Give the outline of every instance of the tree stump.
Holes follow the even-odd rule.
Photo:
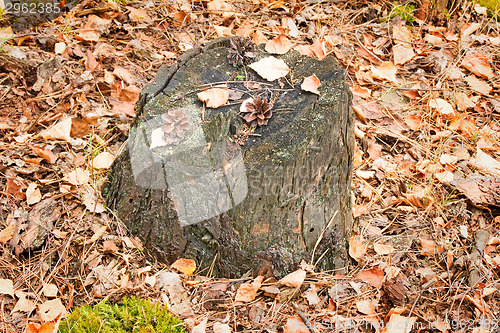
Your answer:
[[[147,252],[159,261],[169,264],[181,257],[195,259],[199,267],[214,275],[230,277],[240,276],[251,269],[262,274],[271,272],[280,277],[294,269],[304,260],[323,270],[346,269],[348,261],[347,243],[352,227],[350,188],[354,139],[351,93],[344,79],[344,74],[333,57],[329,56],[320,61],[292,50],[275,58],[283,60],[291,70],[286,77],[270,82],[263,79],[248,66],[232,66],[228,60],[230,39],[218,39],[204,47],[191,50],[174,65],[160,69],[155,80],[143,88],[137,107],[137,116],[131,127],[127,148],[115,161],[110,171],[104,193],[108,203],[133,234],[141,239]],[[260,126],[251,131],[239,112],[243,100],[258,95],[273,103],[273,114],[266,126]],[[218,108],[207,108],[196,96],[201,91],[222,84],[237,98]],[[301,90],[303,79],[314,74],[320,79],[319,95]],[[165,123],[177,113],[182,114],[175,124],[182,132],[171,142],[166,142],[164,131],[170,131],[172,126]],[[269,56],[260,45],[252,62]]]

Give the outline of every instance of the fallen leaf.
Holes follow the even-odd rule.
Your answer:
[[[375,243],[374,245],[374,249],[377,254],[382,255],[386,255],[394,252],[395,250],[393,246],[389,244],[385,244]]]
[[[385,277],[383,271],[378,267],[372,267],[374,268],[361,270],[356,276],[356,278],[360,279],[360,280],[369,284],[377,288],[381,288],[382,285]]]
[[[98,169],[108,169],[112,164],[114,160],[114,155],[108,152],[103,152],[94,157],[91,164],[93,168]]]
[[[313,53],[319,60],[323,60],[326,56],[325,47],[322,41],[318,40],[315,40],[315,41],[311,46],[310,48]]]
[[[138,22],[142,23],[143,22],[149,24],[153,23],[153,20],[149,16],[146,11],[147,10],[139,9],[130,6],[126,6],[126,7],[129,11],[129,16],[130,20],[134,22]]]
[[[228,89],[222,88],[211,88],[200,92],[197,95],[199,100],[205,102],[207,107],[213,108],[217,108],[221,106],[226,104],[229,98],[229,93]]]
[[[76,186],[83,185],[89,182],[90,178],[88,173],[87,171],[80,168],[76,168],[76,169],[72,171],[67,175],[63,178],[63,180],[71,184]]]
[[[29,312],[33,311],[36,307],[35,303],[26,297],[26,293],[22,292],[16,292],[16,296],[20,299],[16,302],[16,304],[11,313],[18,312]]]
[[[286,63],[282,59],[278,59],[272,56],[269,56],[251,64],[249,67],[256,71],[260,76],[269,81],[273,81],[282,77],[286,76],[290,70]]]
[[[397,69],[392,62],[387,62],[387,61],[376,67],[374,66],[370,66],[371,76],[373,78],[378,79],[384,81],[384,80],[389,81],[395,84],[397,84],[397,79],[396,77]]]
[[[500,162],[482,151],[479,147],[477,150],[476,157],[470,159],[469,164],[477,168],[481,171],[487,174],[491,175],[495,177],[500,177]]]
[[[419,128],[420,127],[422,123],[422,119],[421,115],[418,115],[410,114],[406,116],[405,121],[405,122],[411,130],[415,130]]]
[[[454,115],[455,113],[452,105],[445,100],[440,98],[434,98],[436,99],[431,99],[429,102],[429,106],[434,109],[438,111],[438,112],[443,118],[447,119],[451,119]]]
[[[46,284],[42,289],[43,294],[48,297],[53,297],[57,296],[58,291],[58,287],[56,285],[52,284]]]
[[[286,323],[283,329],[283,333],[311,333],[310,331],[302,320],[298,317],[290,317],[292,318],[288,318]]]
[[[468,23],[462,26],[461,29],[461,37],[463,38],[467,37],[476,31],[480,28],[481,28],[481,23],[474,22],[472,23]]]
[[[59,298],[54,299],[46,301],[43,303],[39,305],[39,312],[42,322],[47,322],[52,321],[58,317],[59,316],[63,317],[66,313],[66,309]]]
[[[37,155],[41,157],[45,160],[51,164],[56,163],[54,162],[58,159],[57,158],[54,153],[50,150],[45,148],[38,147],[33,145],[29,145],[29,146]]]
[[[312,76],[305,77],[303,82],[301,85],[301,89],[305,91],[311,92],[319,95],[320,93],[318,89],[321,85],[320,81],[315,74],[310,75]]]
[[[439,45],[443,43],[443,39],[442,38],[432,34],[426,34],[423,39],[426,42],[430,44],[437,45]]]
[[[264,278],[263,276],[258,276],[258,277],[254,279],[254,281],[241,284],[237,291],[235,298],[235,302],[249,302],[253,301],[256,297],[257,292],[261,285]]]
[[[375,313],[375,307],[372,301],[370,300],[360,300],[362,301],[357,301],[356,304],[357,309],[360,313],[368,315],[374,315]]]
[[[37,184],[35,183],[30,183],[26,191],[26,196],[27,204],[30,205],[40,202],[40,201],[42,197],[40,191],[37,187]]]
[[[47,129],[42,131],[40,134],[45,140],[52,140],[50,139],[58,140],[71,141],[71,137],[70,135],[71,131],[72,119],[71,117],[66,117]]]
[[[208,319],[205,318],[197,325],[192,328],[191,333],[206,333],[206,326],[207,328]]]
[[[420,241],[422,249],[422,255],[433,255],[438,253],[441,251],[441,247],[438,245],[432,240],[428,240],[424,238],[420,237]]]
[[[475,176],[473,177],[468,177],[462,180],[457,181],[452,184],[462,193],[476,205],[493,205],[500,206],[500,195],[496,195],[496,189],[500,188],[500,178],[496,177]]]
[[[393,50],[394,62],[395,65],[399,65],[404,64],[408,62],[414,58],[416,54],[413,50],[412,46],[408,45],[407,45],[398,44],[393,46]]]
[[[409,333],[413,329],[413,325],[415,324],[417,317],[411,317],[409,318],[396,313],[393,313],[391,316],[382,333]]]
[[[311,284],[310,288],[303,294],[303,297],[308,301],[309,305],[314,306],[318,305],[321,301],[321,300],[318,296],[318,292],[319,288],[314,284]]]
[[[12,224],[0,231],[0,243],[5,243],[10,240],[11,240],[14,234],[15,229],[15,225],[13,224]]]
[[[103,235],[107,228],[106,226],[101,226],[94,234],[90,239],[84,242],[85,245],[94,243],[96,241]]]
[[[472,75],[465,77],[465,80],[472,89],[481,93],[485,94],[489,94],[493,88],[486,81],[479,79],[473,75]]]
[[[232,331],[229,325],[227,324],[222,323],[218,322],[215,322],[213,326],[213,332],[216,333],[231,333]]]
[[[459,111],[465,111],[470,108],[475,108],[475,103],[464,93],[460,92],[454,95],[454,97],[456,106]]]
[[[366,99],[370,98],[371,96],[371,90],[365,87],[362,87],[358,85],[353,85],[352,90],[353,94],[361,98]]]
[[[298,269],[282,278],[279,282],[280,283],[287,286],[296,288],[300,288],[304,281],[306,276],[306,271],[302,269]]]
[[[472,53],[465,56],[462,61],[462,66],[464,67],[476,75],[486,79],[490,79],[496,76],[490,65],[486,56],[480,52]]]
[[[66,43],[62,42],[58,42],[60,43],[56,43],[54,47],[54,53],[57,54],[63,54],[67,47],[66,48]]]
[[[411,43],[412,41],[412,37],[411,30],[406,26],[402,25],[400,26],[393,26],[393,35],[392,35],[395,40],[395,44],[405,42]]]
[[[295,38],[299,36],[300,34],[300,32],[296,25],[293,18],[285,17],[283,18],[282,19],[282,25],[284,28],[289,30],[288,33],[289,36]]]
[[[285,35],[281,34],[280,35],[267,42],[265,47],[265,51],[272,54],[284,54],[288,52],[291,48],[292,44],[288,38]]]
[[[77,39],[81,40],[90,41],[98,41],[102,33],[106,33],[111,22],[110,20],[100,18],[99,16],[91,14],[88,19],[84,26],[80,29],[78,34]]]
[[[193,274],[193,273],[196,269],[196,264],[195,260],[191,259],[185,259],[181,258],[177,260],[170,267],[184,274],[189,275]]]
[[[358,235],[354,235],[350,237],[349,246],[349,255],[354,259],[357,261],[365,255],[367,248],[367,247],[366,243],[361,240]]]
[[[121,67],[115,67],[113,72],[113,76],[114,75],[129,85],[132,85],[134,81],[134,79],[132,75],[128,69]]]
[[[207,9],[208,11],[216,14],[220,14],[224,18],[229,18],[235,15],[234,11],[235,9],[233,5],[223,0],[214,0],[207,3]]]
[[[0,294],[6,294],[11,296],[14,297],[14,290],[13,281],[9,279],[0,279]]]

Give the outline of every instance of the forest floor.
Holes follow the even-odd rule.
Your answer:
[[[383,1],[211,1],[103,2],[86,0],[51,21],[20,31],[11,27],[5,15],[0,16],[0,270],[0,328],[7,332],[44,332],[74,307],[106,299],[117,301],[124,295],[137,295],[156,300],[182,317],[189,332],[331,332],[349,328],[356,332],[500,332],[500,214],[500,25],[483,6],[462,0],[444,14]],[[180,260],[170,267],[154,264],[145,258],[140,241],[131,236],[104,205],[99,191],[111,164],[126,140],[139,92],[163,64],[172,64],[179,55],[218,36],[247,36],[282,53],[294,48],[313,57],[335,56],[346,73],[346,79],[353,92],[356,144],[352,188],[354,195],[355,234],[348,243],[353,262],[349,276],[335,276],[306,264],[280,281],[260,277],[231,280],[206,277],[190,261]]]

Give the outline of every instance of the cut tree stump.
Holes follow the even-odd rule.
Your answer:
[[[174,66],[160,68],[155,80],[143,89],[137,107],[137,116],[131,127],[127,148],[113,163],[104,192],[108,206],[114,209],[133,235],[141,239],[148,254],[159,261],[169,264],[179,258],[193,258],[205,273],[228,277],[240,276],[251,269],[254,273],[284,275],[298,267],[302,260],[315,264],[318,269],[344,271],[348,263],[348,240],[352,227],[350,187],[354,144],[352,102],[351,92],[335,59],[329,56],[320,61],[292,50],[275,58],[284,60],[290,69],[287,77],[268,82],[247,66],[233,67],[228,60],[229,39],[218,39],[204,47],[190,50]],[[274,101],[273,114],[266,126],[260,126],[251,132],[239,113],[242,100],[258,96]],[[167,130],[164,115],[179,109],[189,121],[188,129],[175,144],[164,143],[162,133]],[[196,95],[204,90],[225,84],[235,99],[218,108],[205,107]],[[319,95],[300,89],[304,78],[314,74],[320,79]],[[251,63],[269,56],[260,45]]]

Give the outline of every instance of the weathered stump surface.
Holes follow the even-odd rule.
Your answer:
[[[195,259],[202,268],[213,267],[216,275],[235,276],[243,274],[249,269],[259,270],[263,267],[271,267],[276,275],[281,276],[293,269],[302,260],[316,263],[319,268],[325,270],[345,268],[347,263],[347,239],[350,235],[352,222],[350,186],[353,148],[353,118],[351,108],[351,93],[344,80],[343,72],[331,56],[321,61],[292,51],[277,57],[284,60],[292,71],[286,78],[270,82],[265,81],[250,68],[242,66],[235,68],[227,61],[228,40],[218,40],[202,49],[195,49],[180,59],[176,65],[160,70],[154,82],[145,87],[138,102],[137,115],[131,130],[128,149],[115,162],[109,175],[109,181],[104,191],[109,205],[114,209],[133,234],[141,238],[149,254],[160,261],[170,263],[181,257]],[[184,107],[192,118],[197,115],[206,140],[206,146],[200,150],[195,149],[183,154],[182,162],[196,164],[196,158],[216,146],[226,150],[226,164],[222,161],[223,173],[236,186],[244,186],[248,191],[232,191],[229,204],[239,202],[236,206],[221,214],[187,226],[180,226],[178,205],[164,182],[169,180],[154,176],[148,171],[155,166],[169,149],[151,152],[147,144],[140,143],[139,137],[151,137],[151,130],[146,126],[170,109]],[[239,148],[229,144],[227,138],[239,134],[242,127],[241,117],[237,115],[242,100],[251,96],[275,97],[279,93],[273,108],[273,115],[267,126],[258,127],[241,148],[246,179],[241,179],[241,173],[227,172],[227,158],[236,164]],[[214,83],[226,82],[229,88],[240,91],[249,91],[246,82],[261,82],[261,89],[250,91],[237,101],[216,109],[204,108],[196,94]],[[313,74],[321,80],[320,95],[302,91],[300,85],[304,78]],[[269,55],[259,47],[256,61]],[[207,204],[206,196],[200,196],[198,206]],[[165,167],[163,173],[168,174],[172,167]],[[223,207],[228,204],[227,200],[218,206]],[[144,173],[137,172],[139,164]]]

